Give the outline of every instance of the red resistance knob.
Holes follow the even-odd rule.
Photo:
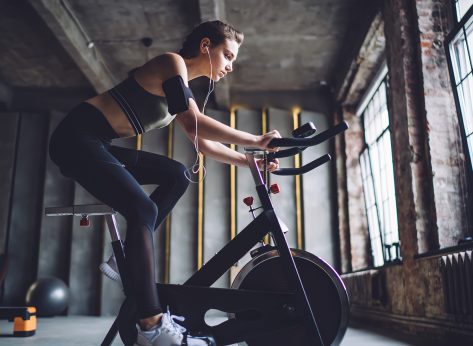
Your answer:
[[[252,206],[254,200],[252,196],[250,196],[245,198],[244,197],[243,202],[248,206]]]
[[[83,215],[81,218],[80,222],[80,226],[83,227],[90,227],[90,218],[89,220],[88,215]]]
[[[280,188],[279,188],[278,184],[272,184],[270,187],[270,192],[274,194],[276,194],[280,192]]]

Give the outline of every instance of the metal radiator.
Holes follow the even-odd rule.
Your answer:
[[[473,251],[466,251],[447,255],[440,257],[440,265],[442,277],[445,301],[446,312],[460,316],[473,316],[473,264],[472,255]]]

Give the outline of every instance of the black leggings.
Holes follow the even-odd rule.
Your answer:
[[[137,303],[138,315],[140,319],[152,316],[162,312],[157,293],[155,283],[153,232],[172,209],[188,187],[188,181],[184,175],[185,167],[180,163],[164,156],[147,152],[112,146],[109,141],[118,136],[100,111],[88,103],[81,103],[69,113],[56,129],[51,138],[49,147],[50,157],[59,167],[63,175],[73,178],[97,199],[113,208],[126,218],[127,224],[127,231],[125,244],[126,274]],[[159,185],[149,197],[140,186],[154,183]]]

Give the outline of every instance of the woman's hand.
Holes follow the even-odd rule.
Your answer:
[[[268,162],[267,167],[266,167],[270,173],[278,169],[279,167],[279,161],[277,158],[272,161]],[[264,161],[263,159],[259,159],[257,160],[256,160],[258,167],[262,172],[264,169]]]
[[[268,145],[271,141],[272,139],[277,138],[281,138],[281,137],[280,133],[276,130],[272,130],[272,131],[266,133],[266,134],[259,136],[257,146],[258,148],[270,151],[271,152],[277,151],[280,149],[278,148],[269,148]]]

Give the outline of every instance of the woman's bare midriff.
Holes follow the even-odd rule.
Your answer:
[[[128,119],[120,107],[109,93],[106,92],[84,101],[92,105],[101,111],[111,126],[120,137],[131,137],[136,135],[134,130]]]
[[[127,117],[118,104],[108,92],[103,93],[98,95],[85,101],[94,106],[102,112],[110,124],[111,126],[120,137],[131,137],[136,135],[134,130]],[[157,63],[158,59],[154,58],[136,71],[133,77],[141,87],[150,93],[160,96],[164,96],[164,92],[161,87],[162,79],[159,73],[159,68]]]

